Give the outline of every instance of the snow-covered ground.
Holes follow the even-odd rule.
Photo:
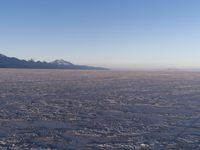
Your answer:
[[[171,71],[167,72],[149,71],[82,71],[58,70],[34,70],[0,69],[0,149],[67,149],[90,150],[94,149],[99,150],[113,150],[150,149],[154,150],[173,149],[182,149],[186,150],[191,149],[200,149],[200,73]]]

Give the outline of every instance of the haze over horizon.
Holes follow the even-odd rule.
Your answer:
[[[153,67],[166,68],[200,68],[200,46],[199,42],[200,38],[200,1],[196,0],[189,1],[187,0],[169,0],[165,1],[155,0],[102,0],[98,1],[90,0],[29,0],[19,0],[17,1],[11,0],[0,1],[0,53],[22,59],[30,59],[50,61],[57,59],[64,59],[72,62],[78,64],[100,66],[115,68],[149,68]]]

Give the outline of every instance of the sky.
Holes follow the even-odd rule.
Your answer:
[[[118,68],[141,68],[145,67],[178,68],[185,67],[200,68],[200,0],[0,0],[0,53],[24,59],[30,59],[51,61],[55,59],[64,59],[72,62],[76,64],[91,65]]]

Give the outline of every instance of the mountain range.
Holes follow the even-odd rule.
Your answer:
[[[66,61],[62,59],[60,60],[56,60],[52,62],[40,61],[28,60],[23,60],[13,57],[9,57],[2,54],[0,54],[0,68],[22,68],[39,69],[66,69],[89,70],[107,70],[107,68],[99,67],[88,66],[82,65],[76,65],[70,62]]]

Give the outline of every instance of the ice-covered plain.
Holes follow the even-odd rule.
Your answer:
[[[157,150],[170,149],[179,150],[200,149],[200,73],[190,72],[166,71],[81,71],[58,70],[0,69],[0,149],[43,149],[62,149],[71,150],[75,149],[82,150],[130,150],[135,149],[142,150]]]

